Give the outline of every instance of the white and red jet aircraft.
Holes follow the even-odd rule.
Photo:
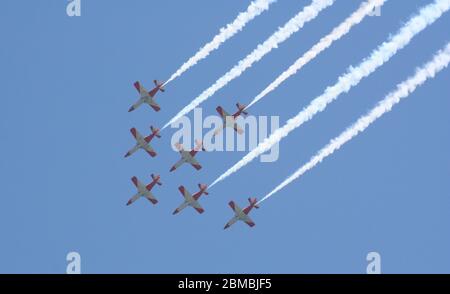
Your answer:
[[[229,206],[234,210],[235,216],[225,225],[224,229],[228,228],[232,225],[239,220],[243,221],[252,228],[255,224],[250,218],[248,215],[253,208],[259,208],[259,206],[257,206],[257,199],[255,198],[248,198],[250,205],[248,206],[244,209],[243,210],[240,208],[232,201],[229,202]]]
[[[201,184],[197,184],[200,189],[198,192],[193,195],[190,194],[188,190],[181,186],[178,188],[181,193],[185,199],[185,201],[172,213],[175,215],[188,206],[190,206],[194,208],[200,214],[204,212],[204,210],[200,204],[199,204],[198,200],[203,194],[208,195],[210,194],[205,190],[207,189],[207,185]]]
[[[220,115],[221,116],[223,121],[223,125],[222,128],[216,130],[214,134],[216,135],[220,133],[221,131],[227,127],[233,128],[238,134],[242,134],[244,131],[238,126],[236,122],[237,118],[243,114],[244,115],[248,115],[248,114],[245,110],[246,106],[239,103],[236,104],[238,110],[235,114],[231,115],[229,114],[220,106],[217,107],[216,110]]]
[[[197,147],[190,151],[185,151],[180,143],[176,143],[176,147],[181,155],[181,159],[177,162],[171,167],[170,172],[171,172],[175,170],[183,164],[186,163],[190,163],[196,170],[200,170],[202,167],[194,157],[200,150],[205,151],[205,150],[201,141],[196,141]]]
[[[130,131],[135,139],[137,143],[136,144],[133,148],[126,153],[125,157],[127,157],[131,155],[137,151],[138,149],[142,149],[146,151],[151,157],[155,157],[157,154],[151,146],[150,143],[153,139],[155,137],[162,138],[159,134],[159,129],[152,126],[150,128],[152,133],[148,136],[144,138],[134,127]]]
[[[158,91],[164,92],[165,90],[163,87],[164,82],[159,82],[156,80],[154,80],[155,88],[154,88],[149,92],[139,83],[141,82],[136,82],[135,81],[134,86],[140,94],[140,98],[136,103],[132,105],[128,112],[130,112],[134,110],[140,106],[141,104],[146,103],[156,111],[160,111],[160,106],[158,105],[153,97],[155,96]]]
[[[138,191],[127,203],[127,206],[131,204],[141,197],[145,197],[152,203],[157,205],[158,201],[151,192],[151,191],[156,184],[161,185],[163,184],[160,181],[160,177],[159,175],[155,176],[154,174],[151,175],[152,179],[152,182],[146,186],[140,182],[137,178],[138,177],[134,177],[131,179],[134,185],[137,187]]]

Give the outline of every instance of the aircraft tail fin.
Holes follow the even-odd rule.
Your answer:
[[[207,189],[207,185],[203,184],[200,184],[199,182],[198,186],[200,190],[201,190],[203,194],[208,195],[210,194],[205,190]]]
[[[255,198],[248,198],[248,200],[250,204],[251,205],[256,208],[258,209],[259,207],[257,204],[257,199]]]
[[[243,105],[239,103],[236,104],[236,105],[238,109],[242,114],[247,115],[248,115],[248,112],[245,111],[245,108],[248,106],[244,105]]]
[[[196,145],[195,150],[198,151],[203,150],[201,151],[206,151],[203,145],[203,144],[202,140],[195,140]]]
[[[164,83],[157,80],[154,80],[154,83],[156,87],[158,87],[161,92],[165,92],[165,88],[164,90],[163,85]]]
[[[160,187],[162,184],[160,180],[160,176],[158,175],[155,176],[153,173],[151,176],[154,181],[156,181],[156,185],[157,183]]]
[[[156,136],[156,137],[161,138],[160,131],[158,128],[154,128],[152,125],[150,128],[152,133]]]

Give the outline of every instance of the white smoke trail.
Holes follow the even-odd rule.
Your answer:
[[[364,78],[368,76],[385,63],[401,49],[411,42],[413,37],[423,30],[429,25],[433,23],[444,13],[450,9],[450,0],[435,0],[435,2],[424,7],[419,12],[419,14],[411,18],[400,30],[396,35],[390,37],[389,41],[384,43],[373,52],[370,57],[366,59],[357,67],[350,67],[348,73],[340,77],[335,85],[327,88],[323,94],[315,99],[305,108],[294,117],[289,120],[282,128],[278,129],[218,178],[213,183],[210,187],[216,184],[237,171],[268,150],[274,145],[280,141],[292,131],[297,128],[310,119],[316,114],[324,110],[328,104],[335,100],[341,94],[348,91],[359,83]]]
[[[259,204],[266,200],[292,182],[300,177],[318,164],[324,159],[342,147],[346,143],[363,131],[384,114],[390,111],[402,99],[407,97],[430,78],[432,78],[443,69],[447,67],[450,61],[450,43],[448,43],[444,49],[437,53],[433,59],[421,68],[417,70],[415,75],[398,85],[396,90],[391,93],[367,114],[358,119],[355,123],[337,137],[331,140],[329,144],[322,149],[305,164],[268,194],[259,201]]]
[[[182,74],[201,60],[205,58],[213,51],[219,48],[219,46],[244,28],[246,24],[265,11],[269,9],[269,6],[277,0],[256,0],[251,3],[245,12],[241,12],[234,21],[226,26],[221,28],[219,34],[214,37],[212,41],[206,44],[206,45],[199,49],[199,51],[180,67],[163,85],[166,85]]]
[[[305,8],[294,17],[287,22],[284,26],[280,28],[263,43],[259,45],[248,55],[223,76],[185,107],[165,125],[162,129],[164,129],[177,120],[188,113],[211,96],[217,91],[234,79],[240,76],[248,68],[261,59],[273,49],[277,48],[279,44],[285,41],[293,34],[302,28],[306,22],[313,20],[325,8],[333,4],[335,0],[313,0],[311,4]]]
[[[281,84],[291,76],[295,74],[307,64],[319,55],[323,51],[330,47],[333,43],[333,42],[338,40],[347,34],[353,26],[358,24],[368,15],[372,12],[374,8],[382,6],[387,0],[370,0],[366,2],[356,11],[337,27],[333,29],[331,33],[324,37],[307,52],[301,57],[284,72],[279,76],[267,87],[259,94],[258,94],[246,108],[247,109],[253,105],[279,86]]]

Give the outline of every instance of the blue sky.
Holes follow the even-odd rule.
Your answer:
[[[280,159],[274,163],[254,162],[212,189],[202,202],[206,212],[201,216],[190,208],[175,216],[170,214],[183,200],[176,188],[181,184],[194,193],[198,183],[209,183],[243,156],[245,152],[219,152],[198,154],[204,168],[198,172],[186,165],[172,174],[167,171],[180,156],[170,149],[171,129],[164,131],[163,138],[152,144],[159,154],[155,159],[140,151],[126,160],[122,155],[134,144],[128,130],[131,126],[146,131],[151,124],[159,127],[311,1],[279,1],[211,55],[168,86],[157,98],[163,110],[157,114],[145,106],[132,113],[126,112],[137,96],[132,84],[136,79],[149,86],[154,78],[164,80],[248,5],[249,1],[143,1],[82,1],[82,17],[70,18],[65,13],[66,1],[18,1],[6,0],[0,11],[0,74],[1,85],[0,129],[1,135],[0,179],[1,273],[65,273],[67,252],[74,251],[81,253],[83,273],[365,273],[367,252],[376,251],[381,254],[383,273],[450,273],[450,267],[450,183],[450,129],[449,70],[445,70],[420,88],[392,111],[317,167],[264,203],[252,216],[257,225],[252,229],[241,223],[224,232],[222,227],[233,214],[227,204],[232,199],[244,207],[248,196],[262,197],[389,92],[449,41],[450,15],[446,15],[419,35],[389,62],[280,143]],[[279,115],[282,124],[317,96],[351,65],[356,65],[422,6],[432,2],[428,0],[401,1],[389,0],[378,17],[370,17],[250,110],[253,115]],[[237,101],[247,103],[293,62],[359,6],[360,1],[339,0],[335,4],[202,105],[204,115],[214,114],[218,104],[231,111]],[[129,179],[135,175],[147,183],[151,173],[161,174],[163,185],[153,191],[160,202],[156,207],[141,199],[129,208],[124,205],[135,191]]]

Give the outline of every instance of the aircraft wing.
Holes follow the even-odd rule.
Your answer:
[[[147,193],[146,191],[145,197],[153,204],[157,204],[158,202],[158,201],[150,191],[148,191]]]
[[[226,128],[226,124],[224,123],[221,128],[217,128],[214,132],[214,136],[215,136],[221,133],[222,130]]]
[[[185,201],[178,207],[177,207],[173,213],[174,215],[178,213],[188,206],[190,204],[186,201]]]
[[[143,148],[151,157],[155,157],[157,154],[154,150],[150,145],[151,144],[148,144],[143,147]]]
[[[198,201],[195,201],[191,203],[191,205],[198,213],[202,214],[204,211],[204,210],[201,205],[200,205]]]
[[[189,162],[196,170],[200,170],[202,167],[197,160],[193,157],[192,157],[188,160]]]
[[[184,158],[182,158],[174,164],[170,170],[171,171],[173,171],[180,167],[185,161]]]
[[[235,216],[228,222],[227,223],[224,228],[225,229],[229,228],[229,227],[235,223],[238,219],[238,218],[239,217]]]
[[[240,135],[244,133],[243,129],[241,128],[235,123],[234,126],[234,130]]]
[[[134,85],[136,89],[141,95],[141,97],[145,97],[145,96],[147,92],[147,91],[144,86],[142,86],[140,82],[136,82]]]
[[[148,99],[147,104],[151,107],[157,112],[161,110],[160,106],[155,102],[153,98],[149,98],[151,99]]]
[[[133,148],[129,150],[125,156],[126,157],[131,156],[133,154],[140,148],[138,144],[136,144]]]
[[[133,177],[132,180],[133,184],[140,190],[144,188],[144,185],[135,177]]]
[[[130,107],[129,112],[133,111],[139,107],[144,101],[144,100],[145,99],[141,98]]]
[[[247,214],[246,216],[243,220],[245,223],[251,227],[255,226],[255,224]]]
[[[186,200],[188,200],[192,198],[192,195],[183,187],[185,186],[181,186],[178,188],[180,192]]]
[[[221,108],[220,107],[220,111],[218,108],[218,111],[224,121],[225,121],[227,116],[230,116],[230,114],[226,112],[226,111]]]
[[[143,138],[141,134],[134,128],[130,130],[132,131],[131,132],[133,136],[138,142],[143,141]]]
[[[230,200],[229,205],[233,210],[235,213],[235,215],[239,215],[242,211],[242,209],[232,201],[231,202]]]
[[[127,205],[131,205],[133,203],[138,199],[139,199],[140,196],[138,192],[137,194],[135,194],[132,198],[131,197],[127,203]]]

